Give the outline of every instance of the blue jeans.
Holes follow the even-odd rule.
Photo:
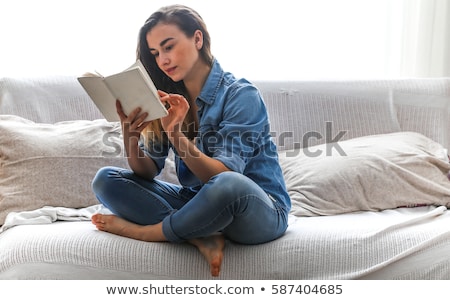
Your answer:
[[[180,242],[221,232],[229,239],[238,243],[247,244],[258,244],[273,240],[281,236],[287,228],[287,212],[280,208],[277,201],[270,197],[254,182],[245,176],[235,172],[225,172],[213,177],[196,193],[180,186],[157,180],[146,180],[136,175],[130,170],[113,167],[105,167],[98,171],[92,183],[93,190],[99,201],[113,213],[120,217],[137,224],[146,225],[162,222],[163,233],[167,240],[173,242]]]

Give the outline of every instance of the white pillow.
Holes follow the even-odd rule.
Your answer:
[[[77,208],[98,204],[97,200],[91,189],[91,181],[99,168],[108,165],[127,167],[126,159],[123,154],[123,146],[120,123],[109,123],[102,119],[91,121],[84,120],[63,122],[52,124],[35,123],[17,116],[9,115],[0,115],[0,227],[9,212],[33,210],[45,206],[59,206]]]
[[[301,149],[280,152],[280,162],[292,202],[291,214],[298,216],[308,216],[331,215],[359,211],[376,211],[406,206],[435,205],[450,206],[450,182],[447,175],[450,170],[450,166],[446,150],[439,144],[421,134],[413,132],[397,132],[397,133],[374,135],[352,139],[334,144],[327,144]]]

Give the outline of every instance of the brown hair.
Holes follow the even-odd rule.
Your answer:
[[[150,16],[140,30],[139,35],[137,49],[137,57],[142,62],[155,84],[156,88],[166,92],[180,94],[190,101],[194,101],[196,99],[189,99],[186,88],[183,81],[175,82],[162,71],[158,66],[154,57],[151,53],[148,46],[146,38],[147,33],[153,29],[158,23],[173,24],[178,26],[180,30],[184,32],[187,37],[192,37],[197,30],[201,31],[203,35],[203,47],[199,50],[201,59],[211,66],[213,62],[213,57],[211,53],[211,41],[210,36],[207,30],[206,25],[201,16],[194,10],[186,6],[178,5],[164,6]],[[162,127],[159,120],[154,120],[144,131],[144,137],[155,138],[161,141],[163,140]],[[188,114],[184,123],[183,131],[186,131],[189,138],[194,138],[196,125],[192,127],[194,120],[190,120],[192,114]]]

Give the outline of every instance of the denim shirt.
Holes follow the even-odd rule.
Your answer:
[[[275,145],[270,134],[270,128],[266,107],[258,89],[246,79],[237,79],[230,73],[224,71],[215,59],[210,73],[196,101],[198,108],[199,131],[195,143],[197,148],[207,155],[220,161],[231,170],[247,176],[260,186],[271,198],[288,211],[291,207],[289,195],[286,190],[284,179],[279,163]],[[202,183],[187,167],[175,151],[175,162],[178,178],[182,186],[196,190],[200,188]],[[160,171],[163,167],[169,148],[173,149],[172,145],[148,145],[144,148],[141,143],[141,148],[153,159]]]

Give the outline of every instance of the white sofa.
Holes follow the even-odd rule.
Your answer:
[[[227,241],[220,279],[450,279],[450,198],[449,165],[446,150],[450,145],[450,78],[427,79],[275,82],[255,82],[265,98],[286,181],[293,203],[288,231],[280,239],[263,245],[245,246]],[[90,182],[97,169],[104,165],[127,166],[121,146],[120,126],[105,121],[79,85],[75,77],[0,78],[0,226],[0,279],[211,279],[208,266],[196,249],[188,244],[146,243],[98,231],[88,220],[93,212],[103,210],[90,190]],[[170,159],[160,178],[177,182],[173,175],[173,163]]]

